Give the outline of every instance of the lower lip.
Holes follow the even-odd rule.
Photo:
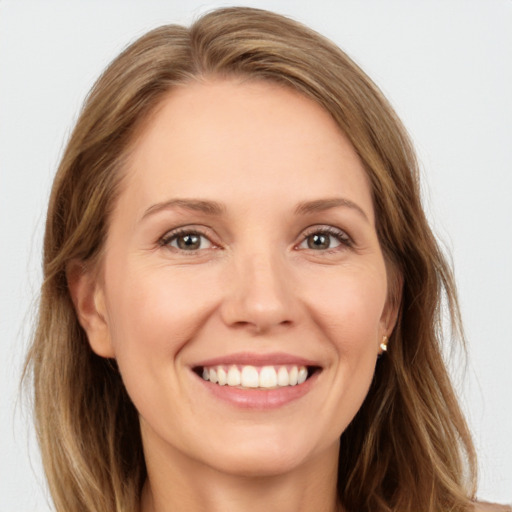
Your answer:
[[[225,385],[223,386],[206,381],[194,373],[194,376],[201,382],[208,392],[212,393],[217,398],[240,408],[251,409],[275,409],[283,406],[301,398],[309,392],[317,379],[319,372],[315,372],[311,377],[307,379],[304,383],[293,386],[284,386],[279,388],[266,390],[262,389],[242,389]]]

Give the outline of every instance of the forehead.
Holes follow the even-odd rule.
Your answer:
[[[195,82],[175,88],[164,99],[144,126],[131,152],[127,163],[125,199],[143,208],[148,203],[166,200],[170,196],[211,197],[217,200],[262,201],[276,201],[280,204],[286,196],[304,201],[313,200],[319,196],[347,195],[359,202],[373,215],[371,194],[365,170],[355,150],[328,113],[318,104],[295,91],[277,84],[261,81],[216,80],[209,82]]]

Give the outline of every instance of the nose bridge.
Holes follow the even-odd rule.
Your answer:
[[[225,320],[230,324],[250,326],[258,332],[267,330],[273,326],[289,324],[295,320],[294,294],[288,268],[285,261],[285,257],[277,251],[261,246],[255,247],[248,247],[234,257],[234,264],[228,277],[229,283],[225,297],[224,312]]]

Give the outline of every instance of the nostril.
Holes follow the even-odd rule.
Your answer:
[[[253,258],[250,269],[240,269],[227,284],[221,307],[221,312],[224,322],[234,328],[246,328],[255,333],[265,332],[274,327],[290,327],[298,316],[298,310],[294,294],[290,287],[290,280],[286,278],[284,271],[278,268],[272,263],[267,262],[257,266]]]

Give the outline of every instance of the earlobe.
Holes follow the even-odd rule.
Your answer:
[[[73,260],[68,265],[66,271],[66,276],[69,290],[79,322],[82,327],[85,331],[90,345],[93,351],[100,356],[107,358],[114,358],[115,354],[112,345],[105,303],[104,291],[95,272],[85,266],[81,261]]]

